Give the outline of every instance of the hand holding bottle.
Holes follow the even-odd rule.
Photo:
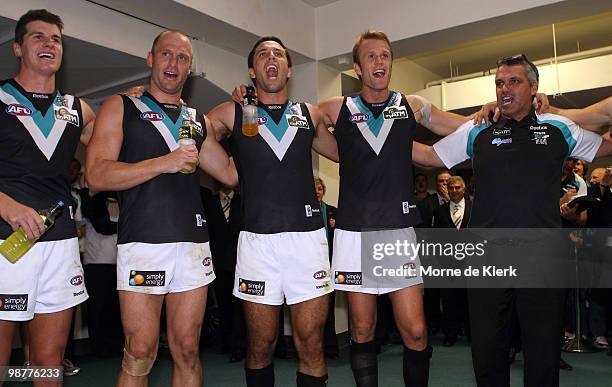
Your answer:
[[[163,156],[164,161],[163,172],[166,173],[176,173],[182,170],[189,170],[198,164],[198,151],[195,145],[190,145],[180,146],[173,151]]]
[[[22,227],[28,239],[33,241],[39,238],[45,230],[43,222],[37,211],[16,201],[5,195],[3,195],[5,200],[2,200],[0,207],[0,215],[11,227],[15,231]]]

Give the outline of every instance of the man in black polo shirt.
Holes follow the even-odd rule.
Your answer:
[[[563,163],[567,156],[589,160],[612,153],[612,142],[609,132],[600,137],[593,133],[585,131],[566,118],[551,114],[538,114],[533,111],[531,103],[538,88],[538,69],[523,55],[500,59],[495,78],[498,105],[503,116],[496,124],[475,126],[471,121],[463,125],[456,131],[434,145],[433,165],[438,158],[449,168],[467,159],[472,158],[478,189],[474,201],[470,224],[471,228],[561,228],[558,199]],[[559,344],[564,301],[564,289],[468,289],[470,312],[474,369],[479,387],[509,387],[508,342],[507,330],[511,302],[515,303],[522,331],[525,359],[525,386],[558,386]]]

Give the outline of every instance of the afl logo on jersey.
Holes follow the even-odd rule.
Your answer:
[[[6,107],[6,113],[17,116],[30,116],[32,113],[31,109],[25,106],[18,104],[11,104]]]
[[[267,122],[267,118],[266,117],[258,116],[257,123],[258,121],[258,125],[263,125]]]
[[[72,277],[70,280],[70,284],[73,286],[78,286],[82,284],[83,282],[83,277],[80,275],[79,275]]]
[[[362,113],[359,113],[351,115],[350,120],[351,122],[356,124],[368,121],[369,117],[368,114]]]
[[[161,114],[156,112],[150,111],[145,112],[141,113],[140,118],[144,120],[151,121],[159,121],[163,120],[164,116]]]

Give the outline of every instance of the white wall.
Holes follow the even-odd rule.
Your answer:
[[[379,1],[363,0],[341,0],[316,9],[317,51],[317,59],[326,58],[342,54],[350,51],[357,36],[368,29],[375,29],[384,30],[392,41],[400,40],[420,35],[523,10],[543,5],[560,2],[559,0],[524,0],[485,2],[477,0],[439,0],[427,1],[405,0],[383,0]]]

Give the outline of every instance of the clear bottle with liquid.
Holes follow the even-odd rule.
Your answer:
[[[24,230],[20,227],[17,231],[13,232],[0,246],[0,252],[10,263],[15,263],[27,253],[32,247],[36,241],[30,241],[26,236]],[[47,231],[55,222],[56,217],[60,214],[64,206],[64,202],[60,201],[49,208],[40,210],[38,212],[43,221],[45,229],[43,233]]]
[[[246,94],[243,101],[242,127],[242,131],[243,135],[251,137],[252,136],[256,136],[258,133],[258,116],[257,101],[255,95],[255,88],[252,86],[248,86],[246,89]]]
[[[195,145],[196,143],[194,138],[193,133],[191,122],[188,118],[184,118],[182,126],[179,129],[179,138],[178,143],[180,147],[184,146]],[[195,172],[196,168],[196,164],[190,164],[192,168],[188,169],[184,169],[180,170],[181,173],[186,174],[191,174]]]

